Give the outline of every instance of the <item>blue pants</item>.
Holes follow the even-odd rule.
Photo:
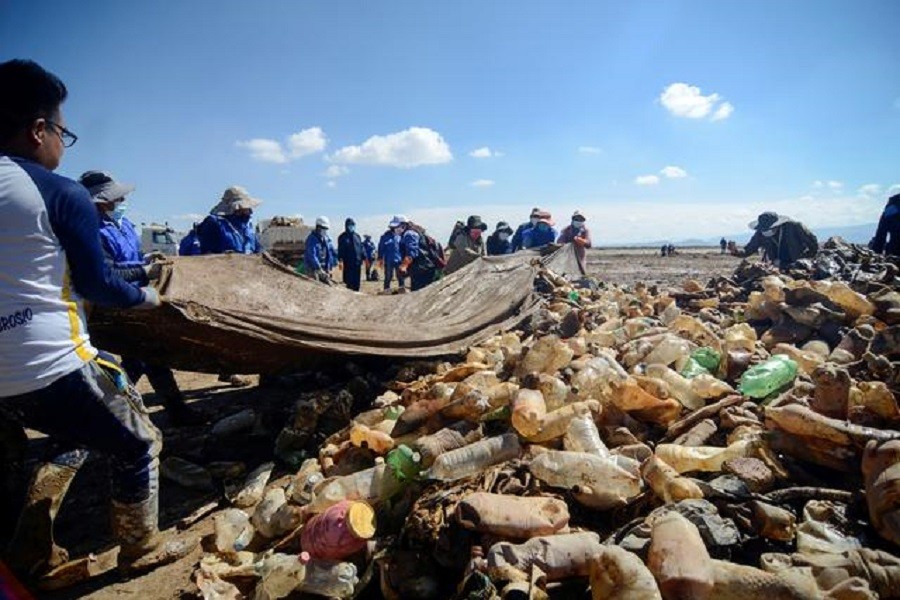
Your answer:
[[[405,283],[405,276],[400,273],[399,264],[390,264],[385,261],[384,286],[385,290],[389,289],[393,277],[395,274],[400,288],[404,287]]]
[[[86,449],[99,451],[109,458],[112,474],[112,499],[123,504],[141,503],[158,490],[158,459],[162,444],[160,432],[152,423],[139,395],[121,373],[102,365],[96,359],[85,363],[83,367],[58,379],[45,388],[17,396],[0,398],[0,417],[48,435],[60,448],[50,462],[78,468],[84,461]]]

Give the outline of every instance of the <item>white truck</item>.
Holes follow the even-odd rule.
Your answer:
[[[294,268],[302,261],[306,239],[314,228],[304,224],[302,217],[293,217],[275,216],[270,219],[264,219],[258,223],[257,230],[260,243],[264,250],[281,262]]]
[[[161,252],[167,255],[177,255],[179,241],[181,236],[173,229],[166,224],[151,223],[150,225],[142,224],[141,233],[141,251],[145,254],[156,251]]]

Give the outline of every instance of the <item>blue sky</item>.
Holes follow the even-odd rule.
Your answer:
[[[57,2],[0,0],[0,58],[30,57],[63,78],[71,93],[63,112],[80,141],[65,156],[60,172],[72,176],[100,167],[138,186],[130,201],[135,220],[168,220],[182,229],[214,205],[227,185],[239,184],[264,201],[256,215],[302,214],[308,221],[322,213],[339,222],[351,214],[372,234],[380,233],[391,213],[406,213],[444,238],[455,220],[477,211],[492,225],[499,219],[522,222],[533,205],[547,207],[563,225],[575,208],[586,214],[597,241],[608,243],[738,233],[761,209],[772,208],[817,227],[875,222],[889,191],[900,183],[900,1],[532,2],[311,1]]]

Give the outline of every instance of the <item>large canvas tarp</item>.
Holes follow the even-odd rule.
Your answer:
[[[484,257],[418,292],[393,295],[358,294],[339,286],[327,286],[297,274],[265,255],[218,255],[176,258],[165,266],[158,286],[166,302],[162,308],[154,311],[129,311],[95,308],[90,319],[90,332],[95,345],[106,350],[193,371],[244,373],[268,373],[310,368],[350,355],[408,358],[422,358],[453,355],[496,333],[515,326],[534,311],[540,299],[533,292],[533,280],[542,263],[556,273],[577,275],[581,272],[571,246],[565,246],[547,257],[525,252],[505,257]]]

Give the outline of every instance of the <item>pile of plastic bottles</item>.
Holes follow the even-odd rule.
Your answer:
[[[679,290],[604,288],[586,280],[575,285],[545,271],[538,289],[550,289],[543,307],[518,331],[501,333],[470,350],[464,362],[445,364],[411,381],[397,381],[346,428],[334,435],[292,477],[268,483],[269,464],[251,474],[230,508],[216,515],[213,545],[194,572],[202,597],[271,600],[302,592],[346,599],[369,588],[388,598],[883,598],[900,597],[900,414],[895,393],[900,379],[900,286],[893,272],[855,282],[801,279],[745,264],[736,275],[702,284],[690,280]]]

